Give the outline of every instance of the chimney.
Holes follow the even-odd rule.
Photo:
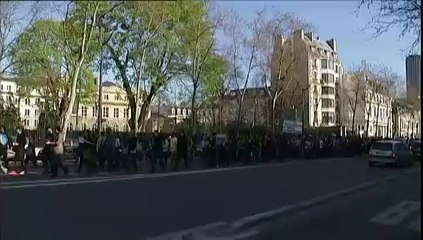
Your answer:
[[[304,32],[301,28],[300,30],[296,30],[293,34],[295,40],[303,40],[304,38]]]
[[[335,39],[331,39],[327,41],[328,45],[335,51],[333,52],[337,52],[337,44]]]
[[[304,34],[311,40],[309,41],[313,41],[315,36],[312,32],[308,32]]]

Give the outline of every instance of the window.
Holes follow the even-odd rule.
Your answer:
[[[321,62],[321,68],[324,69],[334,69],[334,62],[330,60],[326,59],[322,59]]]
[[[30,114],[30,110],[29,109],[25,109],[25,113],[24,111],[25,116],[29,116]]]
[[[102,110],[102,117],[104,118],[108,118],[109,116],[109,108],[107,107],[103,107]]]
[[[124,110],[124,118],[128,118],[129,116],[129,110],[130,109],[126,108]]]
[[[98,115],[97,111],[98,111],[96,106],[94,106],[93,109],[92,116],[95,117]]]
[[[104,100],[109,100],[109,96],[107,94],[103,96]]]
[[[30,99],[26,98],[24,101],[25,105],[30,105]]]
[[[24,125],[27,127],[29,127],[29,123],[30,125],[29,120],[24,120]]]
[[[3,91],[3,85],[0,85],[0,90]]]
[[[333,99],[322,99],[322,107],[325,108],[333,108],[335,105],[335,103]]]
[[[338,73],[339,72],[338,67],[338,65],[335,65],[335,72]]]
[[[322,75],[322,79],[323,83],[334,83],[334,76],[333,74],[323,73]]]
[[[321,68],[323,69],[327,69],[328,67],[328,60],[326,59],[322,59],[321,62]]]
[[[81,116],[86,117],[87,115],[87,107],[81,106]]]
[[[38,125],[38,121],[36,120],[34,120],[34,126],[37,127]]]
[[[398,143],[394,145],[395,150],[398,151],[408,151],[408,150],[407,146],[403,143]]]
[[[36,100],[36,104],[39,105],[40,103],[40,98],[37,98]]]
[[[332,87],[322,87],[322,94],[329,94],[333,95],[335,93],[335,89]]]
[[[114,118],[119,118],[119,109],[118,108],[114,108],[113,113]]]
[[[119,101],[120,97],[119,99],[119,95],[116,94],[115,97],[115,101]]]
[[[11,85],[8,85],[7,87],[7,91],[13,91],[11,89]]]
[[[35,109],[34,112],[35,116],[38,116],[39,114],[39,110]]]

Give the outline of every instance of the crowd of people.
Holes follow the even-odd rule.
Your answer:
[[[208,167],[216,168],[237,163],[246,164],[264,162],[277,159],[282,161],[287,158],[347,157],[367,152],[370,141],[358,138],[345,138],[333,136],[327,137],[317,137],[282,134],[275,136],[268,134],[259,135],[245,134],[230,135],[222,134],[206,134],[194,137],[190,137],[182,131],[169,134],[155,132],[152,134],[114,133],[110,127],[98,134],[85,129],[78,137],[77,147],[73,151],[77,166],[77,172],[81,174],[84,168],[89,172],[101,171],[112,172],[121,170],[139,172],[142,161],[146,161],[147,171],[151,173],[156,172],[157,165],[164,171],[170,170],[177,171],[182,163],[184,168],[188,169],[194,161],[200,161]],[[53,129],[48,127],[41,156],[45,175],[50,173],[52,177],[57,177],[59,168],[67,175],[68,169],[63,163],[63,156],[65,152],[64,137],[60,128]],[[17,137],[14,143],[9,139],[6,144],[1,144],[0,150],[5,169],[9,169],[7,153],[10,148],[15,152],[14,161],[20,162],[21,170],[14,170],[19,174],[25,173],[25,165],[31,161],[35,167],[37,161],[33,148],[29,147],[30,142],[20,128],[16,128]],[[0,132],[8,136],[5,129],[1,127]]]

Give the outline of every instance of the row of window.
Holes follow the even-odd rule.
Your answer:
[[[114,95],[114,100],[117,101],[127,101],[128,99],[128,97],[126,96],[123,97],[118,94]],[[104,94],[103,96],[103,100],[109,100],[109,96],[108,94]]]
[[[102,117],[105,118],[109,118],[110,114],[109,113],[109,107],[102,107]],[[82,106],[81,107],[81,116],[83,117],[87,117],[88,115],[88,107]],[[113,118],[120,118],[120,109],[118,108],[113,108]],[[130,109],[127,108],[123,109],[123,116],[124,118],[128,118],[129,116],[129,110]],[[92,114],[93,117],[97,117],[98,113],[97,107],[93,107]]]
[[[10,85],[6,85],[6,86],[5,88],[3,84],[1,84],[0,87],[0,91],[12,91],[12,86]]]
[[[322,123],[325,124],[331,124],[335,123],[335,113],[333,112],[322,112]]]

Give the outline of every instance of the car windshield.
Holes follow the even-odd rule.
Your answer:
[[[388,151],[392,150],[392,143],[387,143],[377,142],[373,144],[372,147],[373,150],[379,150]]]

